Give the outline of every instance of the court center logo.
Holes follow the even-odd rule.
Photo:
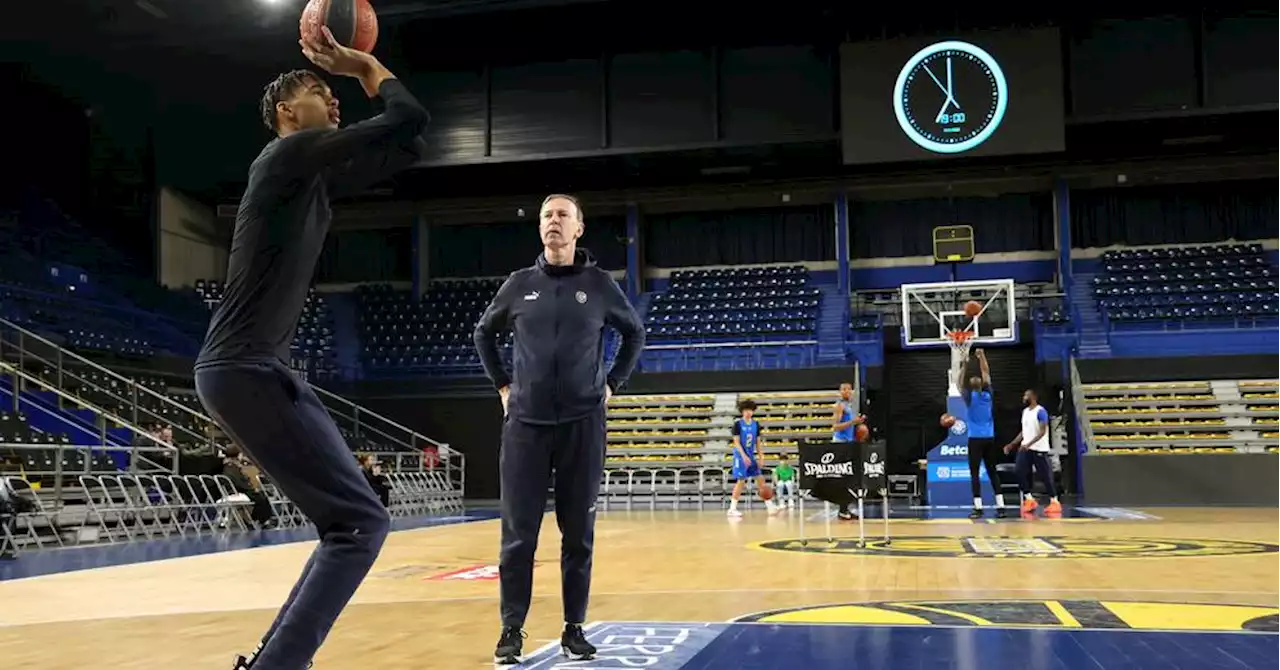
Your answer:
[[[774,610],[739,617],[735,622],[754,622],[776,624],[819,624],[988,627],[1083,628],[1097,629],[1277,632],[1278,608],[1271,606],[1123,601],[1071,600],[966,600],[962,601],[890,601],[812,606]]]
[[[888,541],[881,539],[867,539],[865,547],[859,547],[855,538],[835,538],[829,542],[824,539],[810,540],[806,543],[798,539],[786,539],[763,542],[751,545],[764,550],[836,555],[886,556],[920,558],[1029,559],[1105,559],[1233,556],[1277,553],[1278,547],[1274,544],[1247,541],[1134,537],[1094,537],[1062,536],[1014,537],[990,536],[899,536]]]

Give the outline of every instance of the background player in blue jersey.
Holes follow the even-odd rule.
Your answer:
[[[733,462],[732,475],[735,480],[731,505],[728,511],[729,516],[741,516],[738,506],[739,499],[748,479],[754,477],[757,484],[757,490],[764,490],[765,483],[761,468],[763,457],[762,435],[764,427],[752,416],[757,406],[751,399],[743,399],[738,406],[741,417],[735,420],[732,428],[733,450]],[[776,513],[779,509],[771,499],[765,501],[766,507],[770,514]]]
[[[853,394],[853,388],[851,383],[846,382],[839,385],[839,400],[834,404],[832,419],[832,442],[851,442],[858,441],[857,430],[858,425],[865,423],[865,417],[858,412]],[[856,518],[856,514],[851,510],[851,501],[840,501],[837,515],[841,520],[851,520]]]
[[[854,404],[852,384],[846,382],[841,384],[839,388],[840,400],[834,405],[832,421],[833,437],[833,442],[855,442],[855,426],[863,421]]]
[[[998,518],[1005,516],[1005,508],[997,466],[1000,459],[1000,452],[994,441],[993,397],[989,366],[983,350],[979,349],[974,352],[979,364],[980,376],[973,376],[968,379],[967,387],[963,395],[968,409],[968,461],[974,507],[969,518],[982,518],[983,506],[980,487],[980,468],[984,463],[992,486]],[[958,373],[963,376],[964,371],[962,366]]]

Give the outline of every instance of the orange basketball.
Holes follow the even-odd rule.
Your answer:
[[[956,422],[956,418],[948,413],[943,413],[940,418],[940,424],[944,427],[949,428]]]
[[[867,425],[861,424],[856,427],[855,434],[856,441],[860,442],[864,442],[868,440],[870,435],[870,431]]]
[[[339,44],[367,53],[371,52],[377,43],[379,29],[376,13],[368,0],[309,0],[303,10],[300,20],[300,35],[304,38],[310,37],[319,40],[321,35],[321,28],[327,26]]]
[[[765,484],[759,488],[759,496],[761,500],[767,501],[771,500],[774,496],[774,491],[769,485]]]
[[[964,306],[964,313],[969,317],[974,317],[980,314],[983,307],[978,301],[968,301]]]

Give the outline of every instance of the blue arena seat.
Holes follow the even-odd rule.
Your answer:
[[[816,364],[817,354],[816,332],[823,298],[822,289],[812,285],[808,270],[802,265],[676,271],[671,274],[667,290],[652,295],[644,316],[648,347],[641,361],[642,369],[648,371],[690,371],[808,367]]]
[[[672,272],[668,291],[654,295],[646,319],[646,335],[650,342],[694,342],[790,340],[811,338],[815,330],[821,298],[821,289],[809,286],[808,272],[803,266],[682,271]]]
[[[339,373],[336,358],[333,316],[325,296],[310,288],[291,348],[293,366],[321,378],[335,376]],[[220,280],[196,280],[195,289],[211,312],[221,302],[225,286]]]
[[[1171,322],[1233,321],[1274,320],[1277,313],[1277,269],[1270,265],[1260,244],[1227,244],[1210,246],[1157,249],[1126,249],[1109,252],[1102,257],[1102,273],[1094,279],[1093,291],[1105,319],[1115,327],[1163,326]]]
[[[361,312],[360,321],[362,348],[361,359],[367,371],[380,375],[392,375],[413,372],[446,375],[473,375],[481,372],[472,337],[476,323],[502,283],[497,278],[435,281],[420,300],[414,300],[410,291],[394,290],[388,285],[363,285],[356,289]],[[507,332],[500,339],[504,352],[509,351],[511,334]]]

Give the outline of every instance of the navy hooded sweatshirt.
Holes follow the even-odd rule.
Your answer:
[[[484,370],[497,389],[509,385],[508,417],[530,424],[557,424],[579,420],[603,406],[606,384],[615,392],[623,387],[636,366],[644,345],[644,330],[638,315],[609,273],[597,266],[589,251],[578,248],[572,266],[549,265],[541,254],[534,266],[513,272],[500,288],[474,329],[474,341]],[[621,334],[622,342],[611,371],[605,368],[605,326],[611,326]],[[509,328],[513,331],[512,373],[504,369],[497,342],[499,334]]]

